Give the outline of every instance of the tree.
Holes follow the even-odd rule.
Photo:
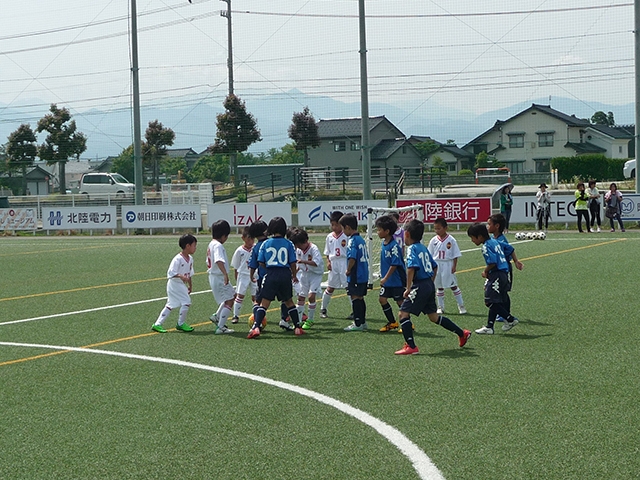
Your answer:
[[[188,173],[188,181],[195,183],[202,183],[208,181],[217,181],[225,183],[229,181],[229,161],[227,155],[217,154],[215,155],[208,155],[202,156]]]
[[[156,191],[160,191],[160,183],[159,176],[160,170],[159,165],[161,157],[165,156],[167,151],[167,146],[172,146],[175,139],[175,134],[172,129],[163,127],[162,123],[157,120],[150,121],[145,133],[145,141],[142,147],[143,157],[143,161],[153,169],[153,177],[156,187]]]
[[[186,161],[182,158],[174,157],[176,158],[167,158],[162,162],[161,169],[161,173],[170,176],[179,175],[181,171],[183,176],[187,169],[187,165]]]
[[[303,152],[298,149],[293,143],[288,143],[280,149],[273,148],[268,151],[268,158],[266,163],[275,164],[289,164],[304,163],[304,159]]]
[[[288,135],[294,142],[295,149],[304,152],[304,167],[309,167],[308,148],[317,148],[320,144],[320,139],[318,131],[318,127],[314,117],[310,112],[308,106],[305,106],[302,112],[293,113],[292,122],[288,129]]]
[[[488,155],[487,152],[482,151],[476,155],[476,163],[473,170],[480,168],[494,168],[503,167],[504,165],[503,163],[495,159],[495,157]]]
[[[27,171],[27,167],[32,166],[37,155],[37,139],[29,124],[22,124],[18,129],[10,134],[8,138],[8,142],[6,147],[7,165],[9,169],[20,169],[22,174],[22,195],[27,195],[27,181],[26,177]]]
[[[596,111],[591,118],[591,123],[594,124],[599,125],[614,126],[615,124],[614,116],[613,112],[609,112],[606,114],[602,111]]]
[[[440,144],[432,139],[428,139],[415,145],[416,149],[420,152],[423,162],[430,156],[430,154],[436,151],[440,148]]]
[[[226,98],[223,104],[225,112],[217,115],[217,130],[215,143],[208,148],[211,153],[224,153],[229,154],[231,175],[234,185],[239,186],[239,179],[237,173],[237,153],[246,151],[251,144],[262,140],[256,121],[252,114],[247,112],[245,103],[238,97],[233,94],[229,94]]]
[[[59,109],[55,104],[51,104],[48,114],[38,121],[36,132],[40,133],[44,131],[49,132],[43,144],[38,147],[38,156],[49,165],[55,164],[59,164],[59,181],[61,194],[66,194],[66,185],[65,170],[66,162],[72,157],[78,158],[86,149],[86,136],[82,133],[77,131],[75,120],[71,120],[71,115],[68,109],[64,108]]]
[[[134,158],[134,152],[133,145],[130,145],[123,150],[118,157],[114,159],[111,169],[112,172],[120,174],[131,182],[135,175]]]

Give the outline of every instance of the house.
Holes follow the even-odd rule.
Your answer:
[[[28,171],[26,175],[27,183],[27,194],[32,195],[49,195],[51,192],[51,187],[50,183],[51,173],[38,165],[35,165],[32,169]]]
[[[337,171],[335,177],[336,181],[342,181],[346,172],[362,170],[361,155],[361,118],[344,118],[342,119],[321,119],[318,123],[318,132],[321,142],[320,146],[309,151],[309,166],[326,168]],[[369,126],[371,149],[371,176],[372,182],[383,182],[389,177],[390,171],[394,179],[398,177],[403,170],[420,168],[422,161],[421,153],[406,139],[405,135],[384,116],[370,117]]]
[[[433,166],[435,158],[438,158],[442,160],[447,169],[448,175],[455,175],[463,169],[472,169],[475,163],[475,155],[463,149],[452,143],[443,144],[429,137],[421,136],[411,136],[408,140],[413,146],[426,141],[432,142],[439,147],[427,156],[426,161],[428,166]]]
[[[486,152],[510,168],[512,173],[550,172],[550,160],[555,157],[568,157],[582,154],[599,153],[612,158],[629,158],[629,140],[633,138],[628,128],[609,127],[591,124],[589,120],[567,115],[546,105],[533,104],[528,108],[505,121],[497,120],[494,126],[469,142],[462,148],[475,156],[481,152]]]
[[[202,154],[199,154],[191,148],[177,148],[173,149],[167,149],[166,156],[170,158],[179,158],[185,160],[188,169],[192,169],[202,155]],[[206,153],[206,151],[202,153]]]

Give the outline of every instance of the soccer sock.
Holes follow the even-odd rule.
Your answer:
[[[224,303],[221,303],[218,307],[216,314],[218,318],[219,319],[222,313],[222,311],[224,307]]]
[[[366,305],[364,299],[354,299],[352,302],[353,311],[354,315],[354,322],[356,326],[360,326],[365,323]]]
[[[252,307],[252,313],[254,317],[254,321],[257,315],[257,310],[260,306],[259,304],[255,303],[254,303]]]
[[[332,298],[332,291],[331,293],[326,290],[325,290],[322,297],[322,302],[321,309],[323,310],[327,310],[330,302]]]
[[[456,334],[460,337],[464,334],[462,329],[456,324],[448,318],[443,316],[439,316],[437,323],[441,326],[450,331]],[[403,331],[404,333],[404,328]]]
[[[302,316],[304,312],[305,306],[305,304],[304,299],[302,304],[298,303],[297,308],[297,310],[299,318],[302,318]]]
[[[458,286],[452,287],[453,294],[458,306],[462,306],[464,305],[461,290],[460,290]]]
[[[186,320],[186,318],[190,305],[183,305],[180,309],[179,313],[178,324],[180,326],[184,324]]]
[[[167,306],[165,306],[161,312],[154,325],[158,325],[158,326],[162,325],[171,312],[171,309]]]
[[[511,309],[511,300],[509,295],[507,293],[505,296],[506,301],[504,305],[505,310],[510,313]]]
[[[315,321],[314,320],[315,313],[316,307],[316,302],[312,303],[309,303],[308,312],[308,320],[311,322]]]
[[[231,312],[231,310],[226,304],[222,304],[222,308],[220,309],[221,311],[218,318],[218,328],[222,328],[224,327],[229,316]]]
[[[444,310],[444,300],[445,290],[440,288],[438,288],[436,294],[437,301],[438,307]]]
[[[413,325],[410,316],[404,319],[400,319],[400,326],[406,343],[412,348],[416,347],[413,336]]]
[[[254,315],[254,322],[251,328],[251,329],[260,328],[258,327],[262,325],[262,322],[266,316],[266,310],[265,308],[261,306],[257,306],[256,311]]]
[[[386,303],[388,304],[382,306],[382,309],[384,314],[387,319],[387,322],[390,324],[395,322],[395,318],[394,317],[392,308],[390,303]]]
[[[294,306],[289,309],[288,313],[295,327],[298,328],[300,325],[300,317],[299,317],[297,308]]]
[[[240,299],[238,296],[234,301],[233,309],[233,313],[234,317],[239,317],[241,310],[242,305],[244,298]]]
[[[285,321],[287,321],[288,313],[288,308],[285,303],[281,303],[281,319]]]

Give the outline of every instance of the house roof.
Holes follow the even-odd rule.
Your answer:
[[[611,126],[603,125],[593,124],[589,127],[603,134],[615,139],[629,139],[634,138],[634,126]]]
[[[573,148],[578,154],[589,153],[604,153],[608,151],[606,149],[593,144],[588,142],[579,143],[571,142],[567,142],[564,147]]]
[[[473,154],[467,151],[462,149],[456,145],[441,144],[441,149],[445,151],[450,153],[457,158],[474,158]]]
[[[33,179],[31,180],[40,179],[44,179],[51,176],[51,172],[48,171],[38,165],[37,165],[27,172],[26,177],[28,179]]]
[[[172,158],[183,158],[187,156],[195,155],[199,155],[191,148],[184,148],[180,149],[176,148],[177,149],[167,149],[166,152],[167,156],[171,157]]]
[[[401,147],[408,142],[404,139],[397,139],[391,140],[383,140],[378,143],[371,151],[371,160],[383,160],[387,159]]]
[[[362,132],[362,122],[361,118],[345,118],[341,119],[322,119],[317,122],[318,130],[318,134],[320,138],[333,138],[356,137],[360,137]],[[369,129],[370,131],[385,121],[391,123],[383,116],[369,118]]]

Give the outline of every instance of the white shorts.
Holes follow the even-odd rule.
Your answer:
[[[224,285],[224,277],[217,275],[213,275],[209,274],[209,281],[214,298],[217,304],[221,304],[233,299],[235,295],[235,289],[231,283]]]
[[[328,274],[328,279],[327,286],[333,288],[343,289],[347,287],[347,278],[346,274],[347,264],[345,261],[340,261],[334,260],[332,263],[332,268]]]
[[[171,309],[177,308],[184,305],[191,305],[191,300],[188,290],[188,286],[183,281],[178,278],[173,278],[168,280],[167,285],[167,306]]]
[[[314,275],[305,275],[303,274],[297,284],[299,286],[296,292],[299,296],[307,298],[311,293],[319,294],[322,292],[321,287],[322,280],[322,276],[318,274]]]
[[[439,265],[437,272],[435,280],[435,287],[440,289],[453,287],[457,285],[457,279],[456,274],[451,272],[452,264],[444,264],[441,268]]]
[[[251,280],[250,275],[246,274],[240,274],[237,279],[236,286],[236,292],[241,295],[245,295],[248,289],[250,289],[250,295],[255,297],[257,290],[257,283],[252,281]]]

